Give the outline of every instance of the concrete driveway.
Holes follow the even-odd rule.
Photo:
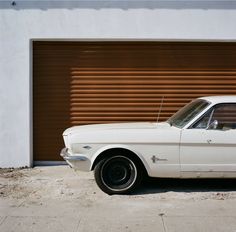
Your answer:
[[[75,172],[67,166],[55,166],[51,167],[36,167],[32,169],[10,170],[12,169],[0,169],[0,232],[7,232],[35,231],[52,232],[78,232],[100,232],[136,231],[141,232],[155,231],[160,232],[210,232],[208,231],[236,232],[236,180],[166,180],[162,179],[148,180],[139,191],[132,195],[125,195],[121,196],[117,195],[109,196],[100,191],[94,182],[93,173]]]

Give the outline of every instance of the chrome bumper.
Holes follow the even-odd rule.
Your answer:
[[[70,166],[71,167],[77,170],[86,171],[90,171],[91,162],[90,161],[87,157],[82,154],[71,155],[68,151],[68,148],[63,148],[60,154],[62,157]]]

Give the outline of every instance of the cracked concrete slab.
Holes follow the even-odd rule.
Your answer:
[[[125,207],[119,204],[116,206],[113,204],[108,207],[106,206],[95,207],[87,212],[86,216],[82,217],[79,227],[78,231],[89,232],[120,231],[126,231],[153,232],[155,227],[155,231],[161,232],[165,232],[163,228],[162,219],[158,214],[159,213],[155,214],[150,210],[153,213],[148,213],[144,210],[140,209],[141,211],[128,208],[123,208]]]
[[[4,217],[10,215],[21,203],[21,201],[13,199],[9,200],[11,199],[5,198],[0,198],[0,217]]]
[[[0,227],[1,225],[4,221],[6,219],[6,215],[5,217],[0,217]]]
[[[106,232],[118,232],[122,231],[133,232],[151,231],[170,232],[196,232],[201,231],[232,232],[236,232],[236,187],[235,180],[216,180],[212,181],[196,180],[162,180],[160,179],[148,181],[139,191],[132,195],[117,195],[109,196],[100,191],[94,181],[93,173],[75,172],[67,166],[55,166],[51,167],[38,167],[31,169],[12,170],[9,172],[2,170],[0,174],[1,191],[0,198],[0,232],[42,231],[91,232],[99,231]]]
[[[39,217],[47,216],[50,217],[59,217],[63,218],[68,215],[72,218],[76,218],[80,217],[83,213],[85,209],[82,205],[77,202],[72,201],[60,200],[51,200],[43,199],[45,200],[35,201],[29,200],[25,202],[19,207],[16,208],[8,214],[11,216],[19,216],[32,217],[30,216]]]
[[[17,231],[18,232],[23,232],[27,231],[36,232],[50,232],[55,231],[59,232],[72,231],[70,232],[76,231],[78,220],[73,220],[70,218],[66,217],[62,219],[61,217],[35,217],[15,216],[16,217],[10,216],[9,215],[0,227],[0,230],[5,232],[6,231],[13,232]]]
[[[200,232],[198,231],[205,232],[213,231],[216,232],[235,232],[236,230],[236,216],[215,216],[217,217],[211,216],[178,216],[174,217],[170,216],[169,217],[165,217],[166,227],[168,232],[190,232],[188,231],[195,232]]]
[[[154,228],[156,230],[154,231],[164,232],[163,226],[161,221],[160,218],[153,218],[145,217],[141,219],[143,220],[131,218],[127,218],[126,220],[116,220],[115,218],[109,219],[98,220],[98,219],[93,220],[93,223],[89,222],[89,220],[82,220],[78,228],[78,231],[89,232],[96,232],[113,231],[117,231],[115,232],[122,231],[130,231],[149,232],[153,232]]]

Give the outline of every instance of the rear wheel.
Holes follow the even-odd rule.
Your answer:
[[[94,172],[96,182],[102,191],[108,194],[123,194],[132,192],[140,183],[142,178],[142,169],[135,160],[129,157],[122,155],[118,155],[116,156],[108,157],[101,160],[96,166]]]

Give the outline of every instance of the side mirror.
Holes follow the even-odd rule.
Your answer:
[[[218,120],[213,120],[215,121],[211,122],[207,128],[207,130],[210,129],[214,129],[212,130],[217,129],[218,125]]]

